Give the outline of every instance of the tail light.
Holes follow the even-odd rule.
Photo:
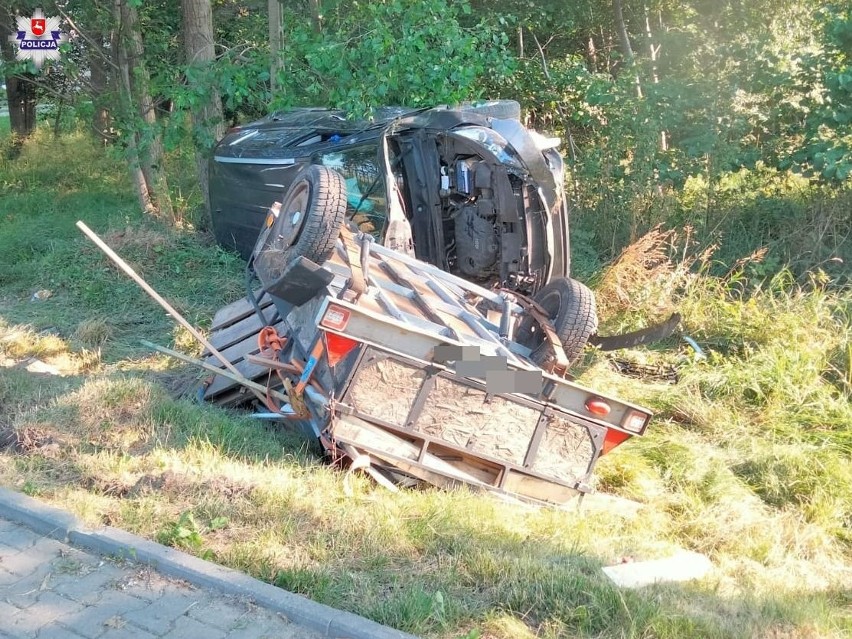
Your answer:
[[[599,417],[606,417],[611,411],[611,406],[601,398],[597,397],[589,397],[584,404],[585,409],[592,414]]]
[[[343,331],[348,323],[352,313],[347,309],[334,305],[329,305],[326,310],[320,322],[320,326],[338,331]]]
[[[641,434],[645,428],[650,415],[636,410],[630,410],[625,416],[622,422],[621,427],[632,433]]]

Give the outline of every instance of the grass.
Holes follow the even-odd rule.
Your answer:
[[[589,352],[579,381],[654,407],[658,414],[647,437],[627,443],[599,463],[599,488],[641,502],[635,513],[613,509],[551,510],[503,503],[465,490],[384,492],[359,475],[348,476],[320,462],[310,442],[274,426],[177,397],[196,374],[139,348],[138,337],[191,349],[190,342],[134,284],[118,273],[72,225],[83,218],[196,324],[205,327],[219,306],[240,296],[240,262],[188,228],[169,228],[139,216],[124,172],[82,135],[67,135],[57,143],[40,134],[26,144],[19,160],[0,164],[0,453],[0,483],[70,509],[92,524],[108,523],[234,567],[309,597],[430,638],[705,637],[789,638],[842,637],[852,633],[852,484],[851,331],[852,293],[831,287],[819,274],[804,288],[782,277],[747,293],[736,271],[725,278],[709,277],[698,256],[668,263],[673,237],[657,238],[596,278],[604,329],[636,328],[679,308],[685,329],[708,353],[704,361],[676,341],[618,355],[646,365],[675,365],[681,377],[677,385],[618,376],[606,354]],[[668,555],[679,546],[707,553],[717,570],[702,582],[623,592],[602,577],[601,565]],[[64,376],[36,375],[14,364],[34,357],[53,364]],[[659,250],[653,271],[640,256]],[[40,289],[51,293],[43,300],[32,300]]]

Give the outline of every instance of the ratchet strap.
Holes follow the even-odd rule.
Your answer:
[[[570,367],[570,363],[566,355],[561,342],[547,311],[532,299],[520,294],[515,291],[510,291],[527,313],[541,328],[550,347],[553,357],[547,371],[564,377]]]
[[[273,326],[264,326],[258,334],[258,344],[261,356],[267,359],[275,361],[279,361],[279,356],[286,343],[286,339],[279,335]],[[281,413],[281,408],[271,396],[270,390],[272,379],[273,369],[270,367],[267,383],[266,404],[269,409],[274,412]],[[282,380],[284,379],[280,371],[274,370]]]
[[[344,224],[340,232],[340,236],[344,246],[351,273],[348,283],[348,288],[355,294],[356,299],[366,291],[366,280],[362,264],[362,255],[365,248],[369,252],[369,246],[360,246],[356,237],[348,227]]]

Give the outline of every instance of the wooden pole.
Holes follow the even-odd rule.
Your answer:
[[[143,339],[139,342],[144,346],[183,361],[200,367],[204,369],[232,380],[242,385],[251,390],[264,393],[268,390],[261,385],[248,379],[239,373],[235,374],[228,371],[224,371],[213,365],[203,361]],[[269,395],[285,402],[289,402],[287,396],[274,389],[268,389]]]
[[[146,282],[116,253],[96,234],[82,221],[77,221],[76,226],[94,243],[120,268],[130,277],[151,297],[173,317],[179,324],[185,328],[212,354],[230,371],[236,375],[243,377],[233,364],[223,355],[173,307]],[[254,388],[247,386],[262,402],[266,406],[266,396]]]

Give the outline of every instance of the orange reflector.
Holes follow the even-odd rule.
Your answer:
[[[585,406],[586,410],[594,415],[601,417],[606,417],[611,412],[611,408],[602,398],[591,397],[585,401]]]
[[[320,324],[327,328],[340,331],[344,330],[351,316],[351,312],[349,310],[334,305],[330,305],[325,312]]]
[[[610,428],[606,433],[603,444],[602,455],[606,454],[619,445],[628,439],[632,437],[630,434]]]
[[[354,349],[360,343],[354,340],[332,333],[325,333],[326,343],[326,352],[329,365],[333,367]]]

